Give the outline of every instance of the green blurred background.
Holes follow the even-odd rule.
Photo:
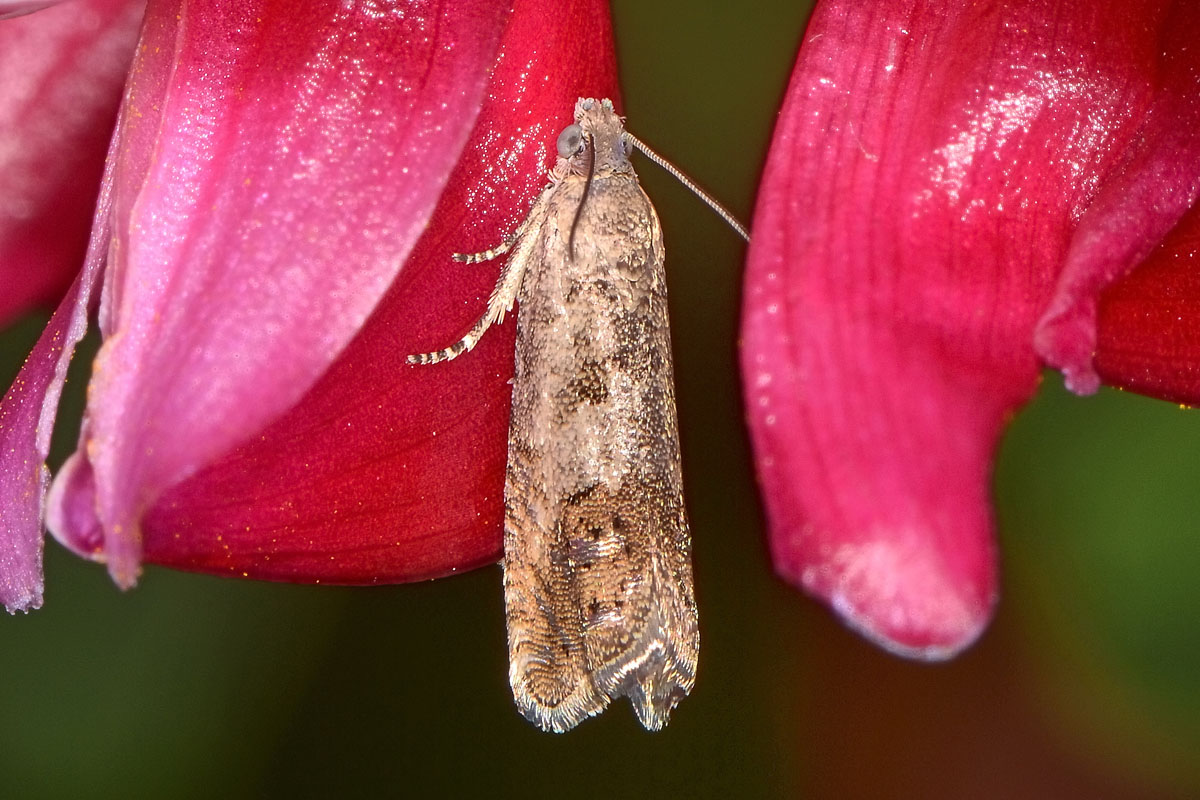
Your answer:
[[[774,578],[768,562],[738,393],[735,342],[743,245],[683,189],[647,165],[641,175],[661,214],[668,245],[684,453],[704,642],[697,687],[659,735],[642,731],[624,701],[564,737],[539,733],[514,712],[508,688],[499,567],[427,584],[365,589],[314,588],[238,582],[148,568],[139,589],[122,595],[99,569],[47,544],[47,606],[35,614],[0,621],[0,790],[7,797],[534,796],[1052,798],[1200,797],[1200,546],[1200,416],[1176,407],[1110,391],[1084,401],[1066,394],[1055,374],[1008,432],[997,471],[1004,593],[995,622],[977,646],[949,665],[914,664],[886,655],[845,630],[822,608]],[[711,4],[617,1],[614,8],[629,128],[693,174],[747,221],[773,121],[809,8],[804,3]],[[0,335],[0,380],[7,386],[46,318],[26,319]],[[86,375],[86,353],[68,387],[64,417],[77,425]],[[70,431],[58,437],[57,459],[74,440]]]

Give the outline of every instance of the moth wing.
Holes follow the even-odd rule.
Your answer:
[[[583,639],[583,619],[566,535],[562,525],[563,500],[557,487],[559,477],[568,472],[559,452],[548,439],[549,419],[556,410],[545,394],[546,376],[553,372],[551,354],[540,337],[545,336],[541,289],[530,291],[565,259],[566,230],[560,231],[553,208],[557,208],[559,190],[553,186],[538,200],[538,226],[529,230],[528,274],[519,294],[518,341],[505,490],[504,582],[509,650],[509,678],[519,712],[546,731],[563,732],[605,709],[610,699],[596,688],[591,676]]]
[[[643,726],[655,731],[667,723],[671,709],[693,688],[699,637],[690,558],[690,536],[684,505],[661,230],[655,211],[640,187],[633,180],[625,185],[624,218],[612,226],[621,236],[601,248],[611,262],[600,269],[613,278],[613,303],[595,302],[607,318],[600,327],[614,332],[607,354],[620,368],[590,376],[585,383],[602,383],[592,394],[599,396],[607,439],[615,443],[609,461],[625,464],[618,476],[601,474],[588,493],[578,492],[564,504],[563,525],[569,532],[576,588],[583,604],[584,642],[593,679],[599,691],[609,697],[628,696]],[[584,352],[580,359],[584,365],[605,355]],[[642,231],[642,236],[629,236],[627,231]]]
[[[628,696],[641,723],[650,731],[663,728],[672,709],[693,687],[698,646],[698,628],[687,537],[688,529],[680,494],[669,490],[651,475],[623,482],[615,497],[597,497],[608,492],[594,492],[587,507],[576,508],[565,517],[589,538],[586,556],[581,555],[575,577],[583,605],[584,644],[593,681],[599,691],[609,697]]]
[[[603,711],[610,699],[598,690],[592,679],[582,633],[584,624],[562,527],[553,522],[555,504],[536,486],[518,483],[528,488],[519,498],[509,499],[506,517],[504,576],[510,664],[510,682],[518,709],[528,719],[547,731],[566,732],[584,719]],[[529,462],[510,448],[508,481],[524,481]],[[550,519],[538,512],[550,510]]]

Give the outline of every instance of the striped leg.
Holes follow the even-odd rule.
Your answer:
[[[526,235],[535,217],[539,219],[543,216],[542,204],[539,202],[512,236],[495,248],[482,253],[462,256],[455,254],[457,260],[474,263],[492,258],[505,252],[516,242],[516,249],[510,257],[501,272],[498,281],[489,298],[487,309],[465,336],[457,342],[446,348],[435,352],[410,355],[406,359],[409,364],[431,364],[452,359],[472,349],[491,325],[503,321],[504,314],[510,312],[516,299],[524,272],[539,237]]]
[[[452,258],[457,261],[469,264],[481,263],[492,259],[509,251],[516,240],[524,226],[520,226],[516,232],[504,240],[498,245],[482,252],[471,254],[466,254],[456,253],[452,254]]]

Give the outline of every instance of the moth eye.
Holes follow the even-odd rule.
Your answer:
[[[623,152],[626,157],[631,156],[634,149],[633,142],[624,136],[622,136],[620,141]]]
[[[563,129],[557,140],[557,151],[559,156],[563,158],[569,158],[575,155],[581,151],[583,144],[583,133],[580,124],[572,124]]]

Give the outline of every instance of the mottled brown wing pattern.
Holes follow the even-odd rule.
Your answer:
[[[699,634],[690,564],[690,541],[683,505],[661,232],[654,210],[631,172],[594,178],[577,232],[574,259],[566,246],[583,191],[583,178],[567,178],[549,195],[536,258],[529,263],[518,297],[520,308],[506,494],[505,567],[512,686],[521,712],[547,730],[563,731],[605,708],[613,697],[628,696],[645,727],[658,730],[693,683]]]

